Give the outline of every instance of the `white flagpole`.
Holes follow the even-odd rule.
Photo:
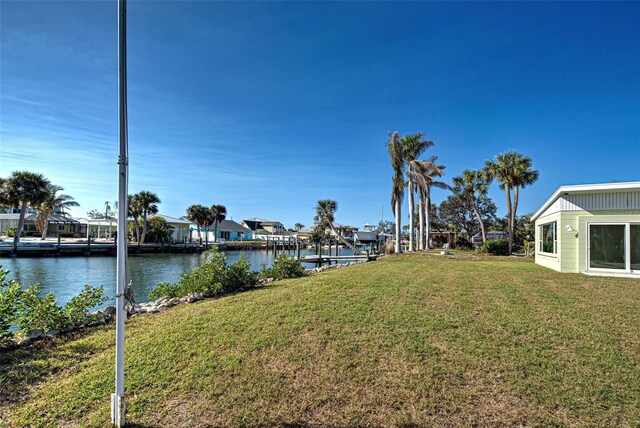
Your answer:
[[[124,307],[127,281],[127,225],[128,203],[127,199],[128,187],[128,162],[127,89],[126,58],[126,0],[118,0],[118,95],[119,127],[118,134],[119,138],[118,161],[118,211],[116,301],[116,329],[115,390],[111,400],[111,408],[112,424],[119,428],[125,425],[124,380],[124,344],[125,322],[127,313]]]

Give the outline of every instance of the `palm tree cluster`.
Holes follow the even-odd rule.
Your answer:
[[[509,256],[512,252],[516,223],[516,216],[519,198],[519,190],[534,183],[539,178],[539,172],[532,169],[532,159],[519,153],[514,150],[509,151],[496,155],[494,159],[487,160],[483,169],[484,178],[489,182],[496,180],[500,183],[499,188],[505,190],[506,195],[507,215],[508,251]]]
[[[128,195],[128,216],[133,219],[136,241],[139,244],[144,244],[148,228],[148,218],[158,213],[158,206],[161,202],[160,198],[155,193],[147,191],[143,191],[132,195]],[[142,219],[142,232],[140,229],[140,219]]]
[[[432,156],[427,160],[418,160],[425,150],[433,146],[433,142],[426,140],[421,132],[400,137],[396,131],[390,134],[387,147],[393,172],[391,202],[396,222],[395,227],[395,252],[401,252],[401,208],[406,188],[408,192],[409,222],[409,251],[415,251],[415,236],[414,193],[418,194],[418,216],[419,230],[418,249],[429,249],[429,234],[431,199],[431,188],[449,189],[465,198],[470,204],[480,226],[483,242],[486,242],[486,227],[476,201],[487,197],[488,188],[493,180],[497,180],[501,189],[505,190],[507,207],[507,223],[509,254],[512,253],[516,224],[519,190],[535,182],[538,178],[538,171],[532,170],[532,159],[513,150],[499,154],[493,160],[487,160],[484,167],[480,170],[467,169],[459,176],[453,179],[454,188],[436,178],[442,177],[445,166],[437,163],[437,156]]]
[[[391,202],[396,222],[395,232],[396,237],[395,252],[401,252],[401,207],[404,197],[405,186],[408,191],[409,221],[409,251],[415,251],[415,234],[414,197],[417,192],[419,201],[418,208],[419,237],[418,244],[421,250],[429,248],[429,221],[431,201],[431,188],[438,188],[449,189],[449,185],[436,179],[444,174],[445,165],[437,164],[437,156],[432,156],[427,160],[418,160],[424,151],[435,144],[424,139],[424,134],[420,133],[412,134],[401,137],[397,132],[392,132],[387,146],[392,168],[394,172],[392,180],[392,195]]]
[[[64,213],[64,209],[79,205],[71,196],[59,193],[65,190],[60,186],[54,185],[41,174],[27,171],[15,171],[7,178],[0,178],[0,205],[10,206],[20,210],[18,223],[13,245],[13,252],[15,253],[24,227],[26,211],[30,208],[38,211],[36,222],[44,240],[47,231],[49,218],[54,212],[58,211]]]
[[[226,219],[227,209],[224,205],[215,204],[210,207],[203,206],[203,205],[196,204],[189,206],[186,210],[186,218],[196,224],[199,239],[201,240],[201,227],[208,233],[210,227],[214,226],[214,232],[215,240],[217,240],[217,230],[219,223]]]

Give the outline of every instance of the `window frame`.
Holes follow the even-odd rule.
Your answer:
[[[557,256],[558,252],[558,248],[557,244],[558,238],[558,228],[557,223],[559,221],[555,220],[539,225],[539,236],[540,236],[538,249],[538,253],[544,255],[553,256]],[[544,227],[549,225],[553,225],[553,252],[548,252],[544,251]]]
[[[640,273],[640,270],[631,270],[631,226],[633,225],[640,226],[640,222],[632,221],[620,222],[622,221],[608,222],[597,221],[595,222],[587,222],[587,234],[586,257],[586,271],[591,272],[598,272],[636,274]],[[591,267],[591,226],[612,226],[614,225],[619,225],[624,226],[625,230],[624,234],[625,238],[625,268],[623,269],[595,268]]]

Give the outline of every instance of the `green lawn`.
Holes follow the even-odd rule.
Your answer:
[[[327,272],[307,278],[283,281],[250,292],[180,306],[159,314],[134,317],[127,322],[126,398],[128,422],[137,427],[286,426],[640,426],[640,281],[555,273],[523,259],[460,255],[453,257],[417,254],[388,257],[380,261]],[[0,418],[6,426],[108,426],[109,402],[113,388],[114,324],[67,335],[0,356]]]

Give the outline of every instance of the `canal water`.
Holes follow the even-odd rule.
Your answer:
[[[105,295],[110,299],[105,305],[112,304],[115,293],[116,257],[57,257],[35,258],[0,258],[1,269],[10,271],[8,277],[25,287],[36,282],[40,282],[43,295],[53,290],[59,304],[63,305],[76,295],[81,292],[85,284],[104,287]],[[149,301],[148,292],[160,282],[177,282],[181,275],[200,265],[205,255],[199,254],[143,254],[145,255],[129,255],[129,275],[137,303]],[[259,271],[263,263],[269,268],[273,263],[273,252],[261,251],[245,251],[245,256],[251,265],[252,270]],[[227,264],[232,264],[240,258],[242,251],[225,251]],[[340,254],[345,256],[353,252],[347,249],[341,249]],[[312,250],[302,250],[301,255],[313,254]],[[305,268],[315,267],[311,264],[302,263]],[[287,253],[293,256],[294,251]]]

